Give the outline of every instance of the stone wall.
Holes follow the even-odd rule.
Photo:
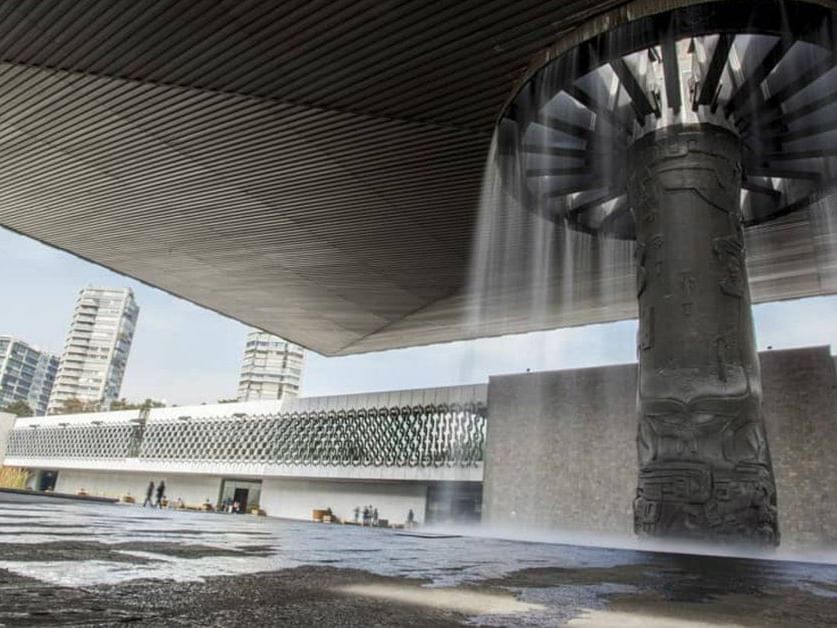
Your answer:
[[[492,377],[487,398],[489,411],[484,492],[484,520],[495,525],[525,524],[537,527],[632,536],[632,504],[637,478],[635,397],[636,365],[618,366]],[[834,361],[828,347],[819,347],[761,353],[765,420],[775,468],[783,546],[794,547],[837,542],[837,380]]]
[[[828,346],[819,348],[766,352],[761,355],[763,390],[763,408],[776,478],[780,528],[784,545],[814,545],[822,542],[837,543],[837,377]]]
[[[632,529],[632,505],[638,468],[635,444],[636,429],[635,400],[635,364],[596,368],[492,377],[489,384],[486,462],[484,468],[483,512],[485,521],[492,524],[513,524],[517,522],[544,528],[605,533],[630,534]]]

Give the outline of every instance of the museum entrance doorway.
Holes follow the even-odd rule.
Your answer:
[[[447,482],[428,486],[425,519],[426,523],[476,523],[481,520],[482,502],[482,484],[473,482]]]
[[[249,489],[243,488],[236,488],[234,491],[234,495],[233,497],[234,503],[238,503],[240,512],[246,512],[249,493]]]
[[[52,470],[43,470],[38,473],[38,476],[36,482],[36,487],[38,491],[46,491],[51,492],[55,490],[58,475],[58,471]]]
[[[226,512],[245,513],[251,510],[259,508],[261,488],[261,480],[223,479],[219,504],[219,510]]]

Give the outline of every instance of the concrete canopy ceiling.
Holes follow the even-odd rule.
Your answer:
[[[0,224],[329,356],[632,317],[635,309],[629,258],[606,269],[589,269],[571,304],[556,291],[545,316],[534,319],[513,304],[531,304],[534,283],[521,281],[486,305],[478,330],[469,324],[466,287],[485,165],[494,121],[532,58],[591,17],[625,4],[621,1],[468,1],[447,3],[348,0],[285,2],[202,0],[35,0],[0,3]],[[822,204],[747,234],[755,302],[837,292],[837,223]],[[507,220],[526,224],[535,218],[520,214]],[[512,280],[519,269],[511,263],[507,270]]]

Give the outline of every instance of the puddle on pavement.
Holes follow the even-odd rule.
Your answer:
[[[643,607],[616,607],[618,601],[643,599],[651,591],[663,603],[684,608],[722,606],[721,598],[759,599],[777,590],[819,618],[819,601],[834,604],[837,597],[837,566],[670,554],[456,536],[425,538],[346,526],[332,526],[246,516],[167,511],[144,512],[140,507],[61,503],[38,509],[0,497],[0,569],[54,586],[82,590],[86,587],[120,586],[139,581],[171,581],[177,583],[201,583],[208,579],[274,572],[320,564],[325,569],[354,570],[383,577],[412,579],[390,586],[355,584],[333,589],[344,595],[448,610],[470,616],[480,625],[623,625],[621,613],[647,620],[642,625],[653,627],[656,615],[643,616]],[[18,511],[27,517],[25,527],[16,517]],[[75,536],[70,543],[64,534]]]

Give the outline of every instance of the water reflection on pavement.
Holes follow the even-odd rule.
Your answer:
[[[354,570],[396,579],[385,586],[377,581],[368,587],[356,577],[334,589],[335,594],[371,599],[370,604],[436,605],[453,613],[450,617],[484,625],[621,625],[629,616],[651,625],[660,619],[664,625],[837,625],[837,566],[804,563],[705,557],[467,537],[425,538],[387,530],[288,521],[259,517],[145,509],[140,507],[14,496],[0,493],[0,570],[51,586],[85,590],[148,581],[199,583],[221,577],[239,577],[304,568],[326,568],[343,571]],[[0,596],[0,625],[5,610]],[[489,610],[476,612],[484,602]]]

